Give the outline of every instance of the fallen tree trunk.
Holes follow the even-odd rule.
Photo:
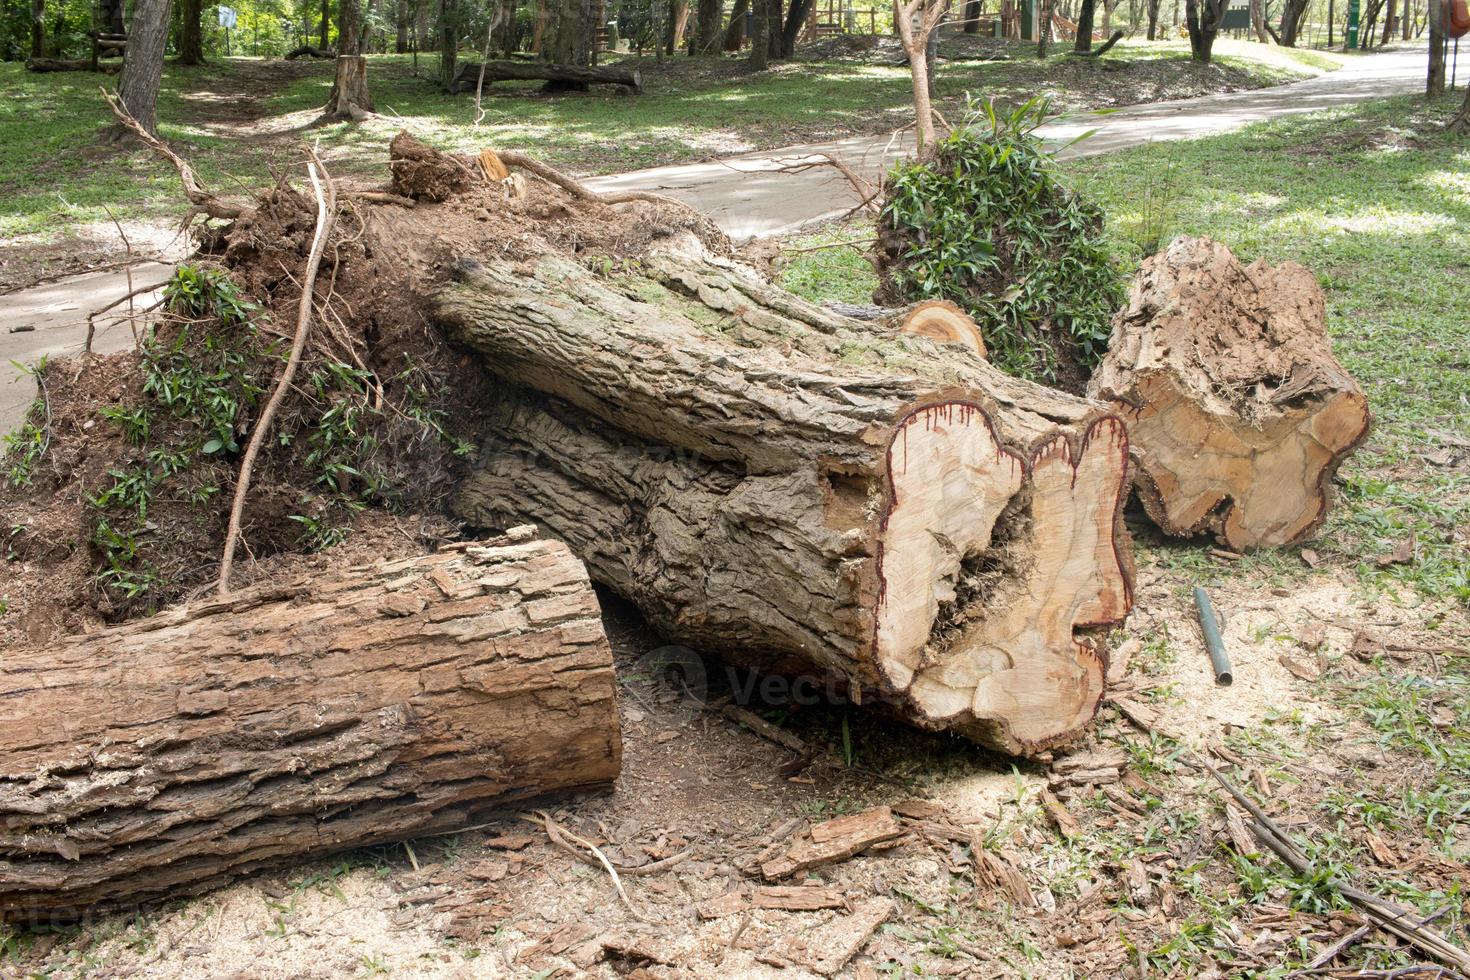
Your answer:
[[[641,93],[641,75],[637,70],[614,67],[584,67],[537,62],[497,61],[484,64],[484,82],[541,80],[547,83],[543,90],[548,92],[569,91],[588,91],[593,84],[616,84],[635,94]],[[459,70],[448,89],[451,94],[474,92],[479,82],[481,65],[466,63]]]
[[[120,69],[120,65],[109,65],[95,64],[89,59],[28,58],[25,63],[26,69],[33,72],[42,73],[81,71],[95,71],[107,74],[117,73]]]
[[[488,527],[519,523],[529,515],[569,543],[598,579],[625,595],[668,635],[761,670],[834,675],[860,701],[880,698],[920,727],[955,730],[1014,753],[1033,752],[1070,738],[1092,718],[1102,693],[1105,653],[1089,629],[1119,622],[1131,605],[1131,551],[1119,513],[1127,484],[1128,450],[1124,424],[1097,404],[1011,378],[965,350],[827,313],[685,244],[601,277],[566,257],[542,256],[517,265],[461,263],[462,282],[438,292],[432,312],[454,337],[484,354],[486,367],[531,391],[506,394],[484,447],[484,466],[462,486],[455,507],[464,517]]]
[[[1330,480],[1346,457],[1368,435],[1370,419],[1366,396],[1332,354],[1325,327],[1325,298],[1311,272],[1290,261],[1274,268],[1260,260],[1246,267],[1224,246],[1211,240],[1182,237],[1144,263],[1135,280],[1127,307],[1116,316],[1108,353],[1090,383],[1089,394],[1111,402],[1127,420],[1139,468],[1138,492],[1150,517],[1169,535],[1211,534],[1232,550],[1293,544],[1309,537],[1324,521],[1330,501]]]
[[[320,59],[334,59],[338,56],[333,49],[304,44],[285,52],[283,57],[288,60],[294,60],[300,57],[307,56]]]
[[[554,791],[606,784],[619,773],[620,743],[610,651],[584,567],[560,543],[508,539],[245,592],[39,649],[7,652],[0,662],[0,919],[36,923],[71,919],[97,904],[115,906],[202,890],[282,860],[462,828],[488,807]]]

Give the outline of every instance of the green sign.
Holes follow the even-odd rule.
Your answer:
[[[1349,5],[1346,48],[1351,49],[1358,49],[1360,12],[1360,0],[1350,0]]]

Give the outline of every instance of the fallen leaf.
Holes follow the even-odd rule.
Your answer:
[[[1300,550],[1300,555],[1305,564],[1314,569],[1320,566],[1324,560],[1320,554],[1313,549],[1305,548]]]
[[[1299,660],[1284,654],[1279,657],[1280,664],[1297,678],[1308,682],[1317,680],[1321,674],[1321,670],[1315,664]]]

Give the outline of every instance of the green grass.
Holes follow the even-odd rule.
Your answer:
[[[1157,144],[1065,164],[1084,194],[1102,205],[1115,232],[1153,223],[1166,241],[1178,234],[1206,235],[1227,243],[1243,260],[1298,261],[1314,272],[1326,290],[1328,323],[1336,354],[1365,388],[1374,414],[1374,433],[1340,472],[1340,501],[1315,547],[1327,560],[1354,570],[1363,584],[1393,598],[1401,584],[1433,598],[1470,602],[1470,564],[1465,557],[1470,524],[1470,469],[1433,466],[1422,455],[1470,436],[1470,150],[1470,143],[1441,131],[1458,99],[1431,104],[1406,97],[1252,126],[1239,132],[1187,142]],[[850,248],[787,253],[779,274],[784,285],[815,298],[854,301],[877,283]],[[1230,577],[1283,586],[1307,573],[1293,552],[1264,551],[1223,567],[1194,545],[1163,542],[1145,548],[1150,559],[1185,577]],[[866,237],[872,226],[867,222],[829,228],[789,243],[793,247]],[[1380,567],[1375,560],[1412,532],[1417,546],[1413,564]],[[1115,248],[1130,271],[1142,257],[1137,246],[1118,235]]]
[[[753,76],[738,59],[642,59],[645,94],[635,98],[602,89],[586,96],[542,97],[536,83],[500,83],[487,90],[485,119],[476,127],[473,96],[445,96],[428,80],[438,69],[433,55],[420,56],[415,77],[410,55],[371,58],[370,85],[380,116],[365,124],[311,125],[331,86],[331,65],[234,59],[199,67],[167,66],[159,107],[161,134],[189,158],[205,184],[218,191],[267,182],[271,165],[288,170],[298,162],[300,145],[318,140],[337,173],[382,176],[385,142],[405,126],[436,145],[464,150],[493,146],[528,149],[576,173],[608,173],[895,129],[912,119],[906,67],[858,61],[794,61]],[[0,75],[0,240],[28,235],[38,242],[109,220],[104,204],[122,218],[173,218],[183,212],[176,179],[167,167],[140,149],[121,153],[97,145],[97,134],[111,120],[96,90],[116,79],[85,73],[33,74],[16,63],[2,63]],[[1207,70],[1190,64],[1183,43],[1121,45],[1103,62],[1057,55],[1044,61],[945,62],[937,81],[943,111],[957,116],[969,94],[1016,102],[1045,93],[1063,109],[1112,105],[1289,81],[1336,65],[1323,55],[1246,45],[1222,45],[1220,63]],[[241,116],[253,104],[260,119]]]

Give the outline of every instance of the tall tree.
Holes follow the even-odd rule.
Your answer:
[[[768,40],[770,33],[771,18],[770,13],[772,5],[778,0],[751,0],[754,4],[753,28],[749,61],[750,68],[754,71],[763,71],[767,68],[769,57],[769,47]]]
[[[1039,25],[1037,41],[1037,59],[1045,59],[1049,42],[1053,29],[1054,0],[1036,0],[1040,5]]]
[[[1429,0],[1428,8],[1429,24],[1429,58],[1426,82],[1426,97],[1437,97],[1445,92],[1446,70],[1446,37],[1441,28],[1443,20],[1441,0]]]
[[[1086,53],[1091,51],[1092,46],[1095,15],[1095,0],[1081,0],[1074,43],[1074,51],[1078,53]]]
[[[796,45],[812,9],[814,0],[790,0],[784,26],[781,32],[779,58],[788,59],[794,55]]]
[[[543,45],[543,57],[556,64],[585,67],[591,64],[592,34],[591,14],[586,0],[551,0],[552,16]]]
[[[458,13],[456,0],[439,0],[440,68],[440,81],[443,88],[447,91],[453,83],[456,73],[459,36],[458,27]]]
[[[1447,127],[1450,131],[1465,135],[1470,135],[1470,85],[1466,85],[1466,97],[1460,109],[1455,117],[1450,122]]]
[[[930,69],[931,42],[948,11],[950,0],[894,0],[894,21],[909,63],[915,112],[916,154],[922,159],[933,152],[935,136],[931,96],[932,80]]]
[[[1186,23],[1189,36],[1192,59],[1205,65],[1211,62],[1213,46],[1227,5],[1227,0],[1186,0]]]
[[[396,30],[395,47],[395,52],[399,54],[406,53],[409,49],[410,0],[396,0],[395,11],[395,26]]]
[[[723,48],[726,52],[738,52],[746,35],[747,13],[750,9],[750,0],[736,0],[729,22],[724,33]]]
[[[202,22],[203,0],[182,0],[182,20],[178,52],[180,65],[198,65],[204,63],[202,40]]]
[[[30,49],[30,56],[34,58],[40,58],[45,56],[45,0],[31,0]]]
[[[170,14],[171,0],[137,0],[117,91],[120,101],[129,114],[148,132],[157,135],[156,103],[161,81]],[[119,124],[109,131],[108,138],[115,143],[128,139],[129,131]]]
[[[1288,47],[1296,47],[1299,29],[1308,7],[1309,0],[1285,0],[1280,23],[1279,37],[1281,45]]]
[[[368,89],[366,73],[366,59],[362,54],[366,40],[357,0],[339,0],[338,22],[339,30],[335,80],[324,110],[326,115],[359,119],[374,110]]]
[[[328,49],[330,40],[330,13],[329,4],[330,0],[321,0],[320,17],[320,26],[319,47],[324,50]]]
[[[968,34],[974,34],[978,32],[979,22],[984,10],[984,0],[966,0],[964,11],[964,32]]]
[[[723,44],[723,33],[721,27],[723,8],[723,0],[697,0],[696,25],[692,53],[703,56],[718,55]]]

